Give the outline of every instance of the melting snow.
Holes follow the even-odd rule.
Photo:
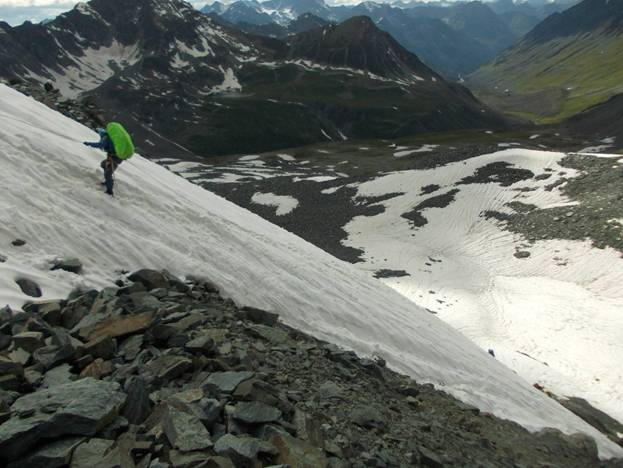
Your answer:
[[[276,216],[282,216],[288,214],[298,207],[299,203],[298,200],[291,196],[277,195],[273,193],[255,193],[250,200],[254,203],[266,206],[277,207]]]

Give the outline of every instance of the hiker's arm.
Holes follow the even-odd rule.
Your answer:
[[[95,148],[102,148],[102,143],[100,142],[83,142],[84,145]]]

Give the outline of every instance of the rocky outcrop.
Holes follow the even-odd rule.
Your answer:
[[[143,271],[131,275],[121,287],[73,294],[69,299],[28,304],[23,312],[0,312],[0,332],[9,339],[0,353],[0,465],[12,467],[77,467],[241,467],[280,466],[301,467],[466,466],[539,465],[575,467],[599,466],[595,443],[586,436],[568,436],[552,429],[533,435],[512,422],[499,420],[434,389],[388,370],[381,360],[366,359],[281,324],[274,313],[239,307],[220,296],[216,287],[204,278],[185,282],[165,272]]]

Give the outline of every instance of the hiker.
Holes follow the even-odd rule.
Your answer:
[[[102,149],[107,153],[107,157],[101,164],[104,174],[105,180],[101,185],[105,185],[107,194],[113,196],[113,189],[114,183],[113,174],[119,165],[125,160],[130,158],[134,152],[134,147],[128,134],[120,124],[114,122],[107,125],[106,129],[101,128],[97,130],[100,136],[100,142],[83,142],[87,146]]]

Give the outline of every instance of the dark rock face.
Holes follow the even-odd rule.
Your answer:
[[[73,273],[77,274],[81,272],[83,266],[80,260],[76,258],[69,257],[65,257],[54,261],[51,270],[62,270]]]
[[[31,304],[18,314],[0,313],[0,328],[9,339],[8,349],[0,350],[0,464],[13,468],[32,467],[219,467],[300,466],[304,467],[546,465],[580,468],[599,465],[595,442],[584,435],[567,436],[551,429],[533,435],[515,424],[496,419],[433,389],[432,385],[421,385],[386,368],[383,360],[361,359],[354,353],[321,341],[279,323],[277,316],[257,309],[240,308],[216,294],[213,284],[203,279],[186,283],[165,274],[166,283],[148,293],[132,285],[74,296],[71,300]],[[89,310],[70,333],[59,324],[51,325],[40,318],[45,311],[56,310],[62,315],[81,306]],[[173,337],[186,336],[183,344]]]
[[[111,421],[125,402],[126,396],[121,392],[118,384],[98,381],[91,379],[86,379],[26,395],[20,398],[12,405],[11,410],[16,415],[0,426],[0,458],[4,460],[13,460],[25,453],[42,438],[51,438],[66,435],[93,435]]]
[[[24,294],[28,295],[28,296],[37,298],[42,296],[42,291],[38,284],[33,281],[28,279],[23,278],[16,280],[16,282]]]
[[[45,24],[26,24],[5,30],[0,48],[0,78],[39,76],[44,101],[56,108],[62,106],[54,96],[62,95],[80,103],[64,109],[91,125],[115,118],[130,130],[142,155],[166,153],[178,157],[206,156],[291,147],[327,140],[325,134],[337,141],[343,137],[393,137],[433,130],[506,126],[505,119],[486,109],[463,87],[448,83],[365,17],[350,18],[341,25],[310,29],[283,40],[248,35],[197,11],[181,0],[92,0]],[[111,55],[108,64],[94,59],[95,53]],[[296,28],[306,29],[304,18]],[[355,68],[355,72],[335,67]],[[310,67],[302,61],[314,61]]]

